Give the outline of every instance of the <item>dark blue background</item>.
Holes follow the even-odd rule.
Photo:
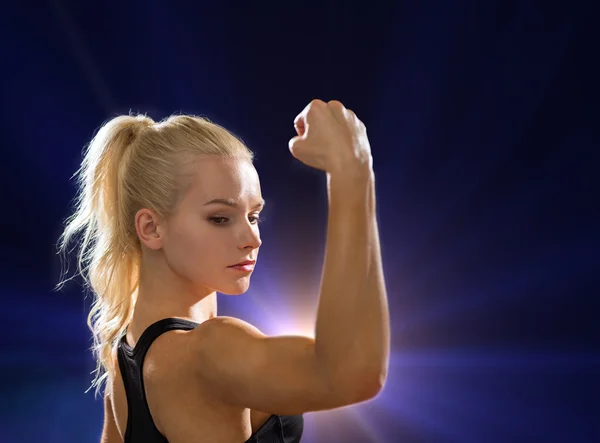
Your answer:
[[[176,112],[205,115],[240,136],[257,155],[256,164],[268,204],[262,229],[263,247],[251,289],[241,298],[220,297],[220,314],[241,316],[269,333],[308,331],[314,319],[325,235],[326,199],[323,174],[302,165],[290,155],[286,144],[294,134],[293,119],[313,98],[340,100],[366,123],[374,157],[381,241],[392,317],[393,351],[387,388],[373,401],[337,411],[307,414],[305,442],[600,442],[600,231],[598,163],[598,17],[595,2],[475,1],[365,2],[326,1],[315,5],[302,2],[155,2],[36,1],[3,6],[0,15],[2,114],[0,121],[3,256],[0,268],[0,442],[98,442],[102,423],[102,402],[86,391],[92,379],[91,336],[85,322],[90,302],[75,279],[62,293],[52,291],[60,276],[60,262],[54,248],[76,190],[71,177],[79,166],[82,149],[103,122],[119,113],[144,112],[158,120]]]

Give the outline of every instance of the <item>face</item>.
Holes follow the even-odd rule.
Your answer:
[[[261,243],[258,222],[263,203],[258,175],[251,161],[243,159],[224,159],[212,157],[205,157],[196,163],[195,172],[191,186],[183,196],[173,216],[167,221],[162,250],[169,266],[176,274],[193,284],[228,295],[235,295],[243,293],[248,289],[252,266],[248,269],[230,267],[241,262],[257,259]]]

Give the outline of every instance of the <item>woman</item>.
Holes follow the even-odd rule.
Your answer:
[[[87,148],[79,173],[80,188],[75,212],[67,221],[59,248],[64,252],[72,236],[83,230],[78,269],[95,293],[88,323],[93,333],[97,368],[94,383],[97,393],[104,380],[105,417],[102,443],[206,442],[233,443],[252,442],[300,442],[303,412],[325,410],[354,404],[374,397],[382,388],[387,372],[389,348],[389,321],[376,218],[374,178],[370,148],[364,124],[338,101],[313,100],[294,120],[297,135],[288,144],[293,157],[327,173],[329,205],[328,234],[314,339],[301,336],[267,336],[243,320],[217,315],[216,292],[233,296],[246,292],[261,243],[257,222],[264,203],[251,151],[230,132],[205,118],[177,115],[157,123],[145,116],[119,116],[104,124]]]

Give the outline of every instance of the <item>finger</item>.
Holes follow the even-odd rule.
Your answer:
[[[292,153],[295,157],[294,152],[300,145],[303,141],[303,137],[301,136],[297,136],[292,138],[291,138],[288,143],[288,147],[291,153]]]
[[[332,100],[327,103],[327,107],[339,123],[344,123],[346,120],[347,110],[341,102],[337,100]]]
[[[296,131],[296,132],[299,136],[303,136],[306,134],[308,127],[308,123],[306,119],[306,108],[295,118],[294,123],[294,127]]]
[[[296,131],[299,136],[303,136],[304,135],[306,131],[306,127],[305,123],[303,119],[298,119],[294,122],[294,126]]]
[[[317,116],[322,110],[327,108],[327,104],[321,100],[317,99],[314,99],[298,114],[294,120],[295,125],[296,124],[301,121],[307,128],[310,124],[314,124],[316,122]]]
[[[294,124],[295,126],[299,124],[304,121],[304,117],[306,109],[306,107],[302,112],[297,115],[294,120]]]

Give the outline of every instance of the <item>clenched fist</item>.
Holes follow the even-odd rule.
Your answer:
[[[366,132],[366,127],[357,117],[354,112],[346,108],[339,101],[333,100],[326,103],[321,100],[315,99],[295,118],[294,125],[298,136],[293,137],[289,142],[289,149],[294,157],[309,166],[330,173],[352,173],[356,171],[372,168],[372,159],[369,141]]]

